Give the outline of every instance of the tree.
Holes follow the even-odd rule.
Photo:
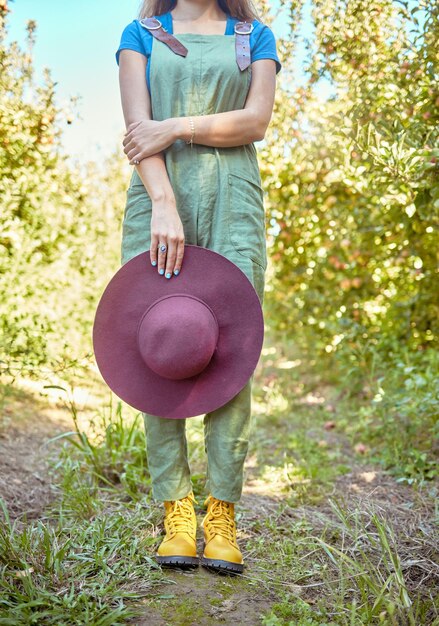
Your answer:
[[[387,0],[375,0],[366,4],[358,0],[314,0],[312,7],[314,34],[310,43],[306,84],[299,87],[290,79],[278,99],[270,140],[263,156],[263,174],[268,193],[270,247],[273,277],[267,298],[273,324],[294,334],[319,355],[367,345],[388,349],[400,342],[422,350],[437,340],[438,307],[437,252],[434,235],[439,213],[438,150],[438,50],[439,29],[438,6],[431,0],[412,6]],[[319,97],[320,85],[329,80],[334,95],[325,101]],[[290,4],[296,25],[304,11],[301,1]],[[283,59],[291,67],[295,58]]]
[[[8,9],[4,0],[0,7],[0,192],[2,210],[0,216],[0,297],[2,304],[0,315],[0,362],[11,372],[50,363],[63,367],[69,360],[79,358],[91,351],[90,332],[95,305],[105,281],[117,267],[119,254],[118,238],[126,173],[119,150],[109,157],[102,173],[91,161],[81,169],[69,166],[67,156],[62,153],[60,143],[63,123],[72,123],[55,104],[55,84],[46,68],[42,86],[35,83],[32,53],[35,39],[36,23],[30,19],[27,26],[28,44],[27,50],[21,50],[16,42],[6,45],[6,18]]]

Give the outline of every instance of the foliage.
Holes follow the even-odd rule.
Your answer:
[[[110,155],[101,172],[91,161],[82,167],[70,165],[61,151],[62,122],[73,123],[55,103],[55,84],[48,69],[44,71],[43,85],[35,82],[32,56],[35,39],[36,23],[30,19],[27,26],[29,47],[22,51],[16,42],[6,45],[6,23],[3,18],[0,27],[0,193],[1,201],[0,228],[0,297],[3,304],[0,315],[0,360],[3,369],[12,374],[25,370],[29,374],[37,366],[50,364],[54,367],[66,367],[69,362],[82,358],[90,351],[90,332],[94,305],[105,280],[117,266],[119,221],[121,214],[123,182],[125,173],[120,156]],[[1,19],[6,15],[3,7]]]
[[[425,352],[412,352],[407,349],[402,350],[383,367],[378,353],[372,360],[371,373],[363,388],[362,399],[358,405],[351,403],[345,407],[345,419],[346,429],[350,436],[371,446],[373,460],[392,472],[399,481],[411,484],[432,480],[438,476],[437,450],[439,415],[439,382],[437,374],[439,367],[439,354],[432,350]]]
[[[423,351],[437,339],[438,304],[437,249],[434,233],[439,214],[438,81],[438,53],[439,25],[437,4],[430,0],[410,5],[381,0],[366,4],[357,0],[315,0],[312,4],[312,18],[315,28],[309,51],[306,85],[293,85],[279,95],[272,130],[261,160],[267,192],[273,278],[268,288],[267,305],[272,325],[287,331],[314,354],[323,356],[336,353],[364,372],[364,366],[355,356],[367,352],[366,369],[374,347],[385,357],[401,344]],[[325,101],[320,96],[320,89],[329,87],[331,94]],[[293,0],[292,8],[301,15],[301,2]]]
[[[360,462],[373,463],[392,475],[400,482],[432,489],[439,472],[437,453],[439,414],[439,355],[435,350],[415,351],[401,347],[385,360],[375,346],[369,351],[367,365],[361,352],[355,356],[361,367],[330,354],[323,361],[317,353],[309,355],[297,346],[296,336],[270,331],[266,334],[261,366],[263,373],[260,384],[254,388],[255,412],[270,416],[270,433],[255,429],[253,440],[258,448],[258,466],[260,474],[269,481],[284,483],[297,504],[316,502],[326,497],[329,486],[342,475],[348,473]]]

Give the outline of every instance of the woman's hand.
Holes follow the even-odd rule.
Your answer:
[[[171,202],[169,199],[152,202],[151,234],[151,240],[150,257],[152,265],[157,266],[159,274],[163,275],[169,279],[173,273],[176,277],[181,269],[184,252],[184,232],[182,223],[175,204],[175,198]],[[158,247],[164,245],[166,246],[166,251],[161,251]]]
[[[171,145],[176,139],[176,126],[171,118],[166,120],[160,121],[145,119],[129,124],[127,131],[123,139],[124,151],[129,159],[131,166],[136,161],[140,161],[145,158],[161,152]]]

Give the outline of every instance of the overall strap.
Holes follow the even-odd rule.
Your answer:
[[[236,58],[238,66],[241,71],[245,70],[251,63],[250,44],[250,34],[254,28],[253,24],[245,21],[243,22],[239,22],[235,24],[234,31],[236,36],[235,41]]]
[[[236,23],[234,28],[235,36],[235,44],[236,58],[238,66],[241,71],[245,70],[251,63],[250,44],[250,35],[255,27],[249,22],[244,21]],[[140,25],[150,31],[153,36],[167,45],[173,52],[182,56],[186,57],[188,52],[187,48],[175,37],[171,34],[167,32],[158,19],[153,17],[140,19]]]
[[[175,53],[185,57],[188,52],[187,48],[175,37],[171,34],[167,32],[158,19],[153,17],[140,19],[140,24],[145,28],[150,31],[153,36],[164,43]]]

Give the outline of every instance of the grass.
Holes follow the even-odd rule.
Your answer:
[[[337,622],[320,621],[319,617],[310,605],[303,600],[286,593],[283,600],[274,604],[270,613],[262,617],[262,626],[337,626]]]
[[[137,504],[132,510],[116,509],[106,509],[95,515],[94,519],[73,520],[64,514],[61,521],[55,524],[53,519],[21,526],[9,520],[6,509],[3,505],[3,520],[0,530],[0,625],[32,624],[76,625],[85,624],[113,626],[126,623],[127,619],[137,614],[132,601],[150,593],[152,588],[164,580],[164,576],[146,550],[143,534],[149,531],[154,524],[151,513],[147,507]]]
[[[122,404],[119,400],[114,407],[112,394],[109,404],[101,408],[94,419],[89,422],[86,433],[79,425],[78,409],[70,394],[67,400],[75,428],[73,432],[62,435],[71,445],[64,448],[55,469],[60,469],[64,475],[62,480],[67,480],[67,486],[71,482],[72,472],[86,471],[92,484],[96,487],[113,487],[118,485],[128,499],[140,499],[149,487],[149,477],[147,469],[144,432],[139,412],[132,419],[123,414]],[[68,395],[66,388],[54,387],[63,390]],[[68,493],[72,490],[65,488],[63,492]],[[55,386],[46,386],[47,389]],[[72,451],[71,446],[77,451]]]
[[[276,520],[267,520],[263,526],[251,529],[255,535],[247,545],[266,564],[258,573],[264,585],[276,587],[283,601],[273,604],[272,610],[263,617],[263,625],[314,626],[314,624],[345,626],[381,624],[400,626],[416,626],[435,623],[438,618],[432,590],[425,584],[427,576],[434,587],[434,572],[430,568],[428,555],[434,529],[428,538],[420,532],[413,536],[398,528],[399,538],[389,520],[372,507],[353,508],[330,498],[331,513],[326,516],[323,524],[317,524],[310,513],[302,520],[296,521],[295,509],[284,508]],[[418,548],[417,560],[410,559],[416,544]],[[423,584],[419,584],[421,568],[424,576]]]

